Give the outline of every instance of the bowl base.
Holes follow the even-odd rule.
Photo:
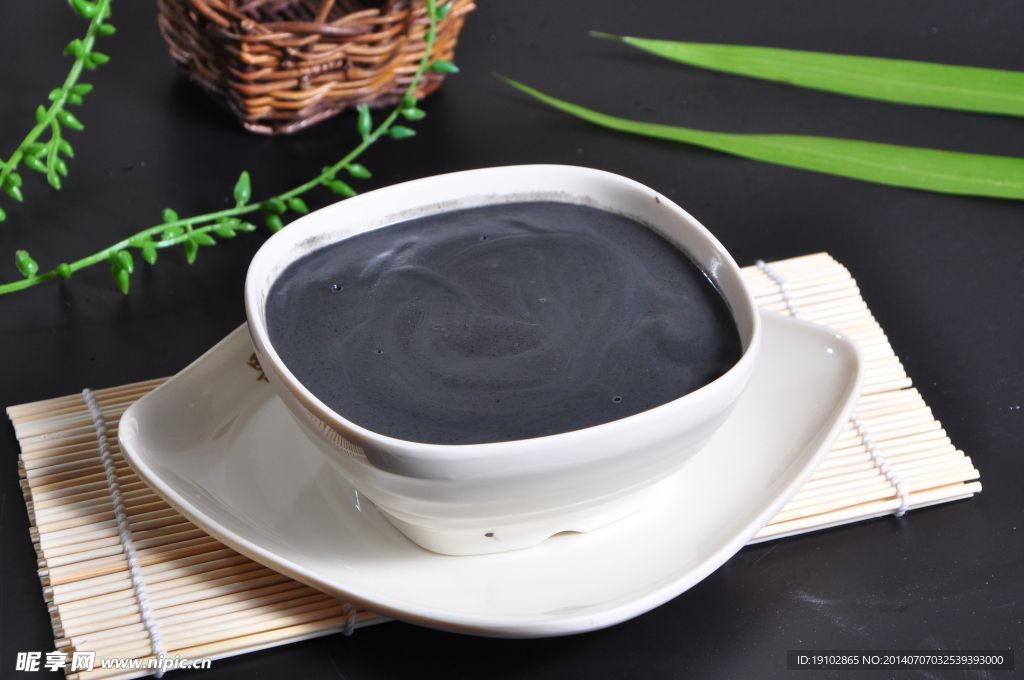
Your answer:
[[[525,521],[520,517],[486,518],[469,522],[436,522],[429,526],[418,523],[420,518],[401,519],[396,512],[376,503],[377,509],[405,536],[424,549],[444,555],[461,556],[491,554],[531,548],[560,533],[585,533],[596,530],[636,513],[650,504],[665,490],[674,474],[639,489],[581,509],[568,508],[565,512]]]

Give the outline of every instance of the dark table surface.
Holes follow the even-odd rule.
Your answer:
[[[511,0],[482,0],[465,25],[456,58],[463,70],[422,106],[429,114],[411,141],[380,143],[363,157],[375,176],[358,184],[360,191],[442,172],[519,163],[582,164],[632,177],[672,198],[712,230],[743,265],[826,250],[851,269],[907,370],[952,439],[980,469],[985,490],[973,499],[746,548],[699,585],[651,612],[606,630],[564,638],[520,641],[481,639],[393,623],[215,662],[212,670],[174,673],[180,677],[502,678],[973,677],[1008,677],[1013,671],[786,671],[786,649],[1024,649],[1024,408],[1024,207],[1017,202],[944,196],[880,186],[762,164],[671,143],[629,137],[600,130],[531,102],[490,77],[495,70],[572,101],[626,117],[725,131],[817,134],[1024,158],[1024,121],[856,100],[682,67],[586,35],[591,29],[658,38],[762,45],[1024,70],[1024,4],[1013,0],[793,1],[730,0],[714,3]],[[44,268],[86,255],[154,223],[168,205],[185,216],[226,206],[239,171],[251,171],[256,197],[289,189],[341,156],[357,142],[354,117],[345,114],[291,138],[250,135],[173,68],[157,29],[154,1],[114,2],[117,35],[102,43],[112,62],[86,78],[97,87],[77,113],[87,129],[67,134],[78,152],[62,192],[51,191],[34,172],[26,177],[24,205],[0,198],[10,217],[0,228],[0,281],[16,279],[13,251],[27,248]],[[156,267],[141,266],[126,297],[115,288],[105,265],[78,273],[71,279],[0,298],[0,406],[174,374],[243,321],[242,287],[248,261],[268,234],[263,230],[202,251],[195,265],[166,250]],[[0,156],[8,156],[32,124],[33,111],[62,80],[71,61],[59,53],[85,26],[62,1],[0,2]],[[16,472],[17,442],[9,425],[0,440],[0,677],[32,677],[14,670],[16,652],[54,648]],[[315,208],[333,199],[316,193]]]

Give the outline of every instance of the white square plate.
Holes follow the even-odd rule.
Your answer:
[[[855,407],[863,375],[862,359],[854,341],[824,327],[762,310],[764,329],[762,353],[750,384],[729,420],[706,448],[664,484],[663,492],[645,510],[589,534],[558,534],[534,548],[492,555],[451,557],[428,552],[409,541],[342,477],[303,435],[273,391],[249,362],[254,353],[244,325],[176,376],[131,406],[120,419],[119,436],[124,454],[135,471],[176,509],[213,536],[254,560],[316,588],[388,617],[451,631],[505,637],[532,637],[571,634],[610,626],[643,613],[684,592],[720,566],[763,528],[804,484],[830,448]]]

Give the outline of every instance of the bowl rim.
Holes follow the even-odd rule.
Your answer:
[[[346,432],[394,456],[414,459],[427,464],[487,457],[505,457],[540,450],[569,448],[621,430],[639,428],[714,397],[714,393],[729,389],[738,379],[745,387],[758,353],[762,330],[757,305],[737,263],[717,238],[695,218],[664,195],[636,181],[617,174],[581,166],[536,164],[491,167],[436,175],[384,187],[332,204],[303,216],[269,238],[255,254],[249,266],[245,282],[245,304],[251,338],[261,361],[261,369],[276,378],[309,413],[346,438]],[[696,231],[740,285],[735,294],[729,295],[719,286],[717,270],[712,273],[689,252],[685,253],[717,287],[739,327],[739,314],[747,315],[750,328],[749,338],[739,329],[743,351],[739,360],[719,378],[672,401],[627,417],[581,429],[529,439],[473,444],[433,444],[395,438],[370,430],[344,418],[319,399],[291,372],[271,343],[265,322],[265,296],[287,266],[309,252],[357,234],[408,219],[463,208],[520,200],[542,200],[527,192],[465,192],[461,199],[441,201],[412,210],[394,211],[376,225],[336,238],[318,238],[331,231],[326,222],[336,223],[342,215],[375,200],[385,205],[389,196],[435,185],[509,173],[553,173],[579,178],[610,182],[655,199],[663,208],[672,212],[689,228]],[[685,252],[679,243],[639,217],[620,212],[657,232]],[[540,191],[548,201],[573,195],[555,191]],[[602,209],[614,211],[614,206],[600,205]],[[487,197],[502,200],[481,201]]]

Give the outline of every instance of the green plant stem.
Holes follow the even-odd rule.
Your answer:
[[[109,260],[111,256],[132,247],[139,247],[141,243],[147,242],[157,249],[161,249],[183,244],[195,234],[209,234],[222,226],[217,220],[224,218],[235,218],[256,212],[275,199],[283,201],[297,197],[333,179],[338,172],[347,168],[370,146],[389,131],[405,106],[401,102],[372,132],[364,137],[361,143],[335,164],[326,168],[314,178],[288,191],[273,197],[262,203],[252,203],[198,216],[170,221],[138,232],[98,252],[67,265],[69,274]],[[433,2],[428,2],[429,27],[427,31],[424,58],[407,88],[404,99],[412,97],[430,63],[436,36],[439,8],[435,7]],[[0,285],[0,295],[18,291],[60,278],[59,266],[52,270],[9,283]],[[166,240],[152,241],[152,237],[176,227],[184,229],[182,234]]]
[[[4,186],[10,175],[16,170],[23,159],[27,148],[35,142],[45,129],[50,128],[54,137],[51,154],[56,157],[57,142],[60,138],[60,127],[56,116],[63,110],[72,91],[86,65],[86,60],[91,53],[100,27],[109,15],[111,0],[98,0],[97,5],[98,9],[92,18],[86,36],[81,40],[85,48],[82,57],[77,57],[60,90],[61,94],[48,108],[45,115],[31,130],[7,162],[0,160],[0,187]]]

